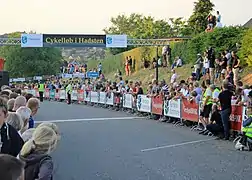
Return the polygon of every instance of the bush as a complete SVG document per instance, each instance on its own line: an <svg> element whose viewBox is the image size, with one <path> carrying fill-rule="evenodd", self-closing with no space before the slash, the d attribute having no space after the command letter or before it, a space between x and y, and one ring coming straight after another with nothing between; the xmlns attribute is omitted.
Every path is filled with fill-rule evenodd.
<svg viewBox="0 0 252 180"><path fill-rule="evenodd" d="M239 53L240 58L245 60L245 63L249 65L251 68L252 66L252 29L248 29L250 30L247 30L243 38L242 39L241 45L242 45L240 50Z"/></svg>
<svg viewBox="0 0 252 180"><path fill-rule="evenodd" d="M204 32L195 36L192 39L185 42L176 43L172 44L172 57L181 56L184 62L188 63L189 62L194 62L196 59L196 55L203 52L210 46L211 46L215 49L216 55L221 52L227 49L232 50L236 48L236 43L240 43L242 38L245 31L245 29L241 27L225 27L223 28L219 28L210 33L206 33Z"/></svg>

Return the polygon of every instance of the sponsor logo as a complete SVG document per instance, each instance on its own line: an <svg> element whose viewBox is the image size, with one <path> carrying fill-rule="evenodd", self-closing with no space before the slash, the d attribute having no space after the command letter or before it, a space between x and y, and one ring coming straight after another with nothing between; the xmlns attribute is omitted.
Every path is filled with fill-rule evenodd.
<svg viewBox="0 0 252 180"><path fill-rule="evenodd" d="M198 110L193 108L185 108L184 111L185 112L189 114L192 114L197 115L198 114Z"/></svg>

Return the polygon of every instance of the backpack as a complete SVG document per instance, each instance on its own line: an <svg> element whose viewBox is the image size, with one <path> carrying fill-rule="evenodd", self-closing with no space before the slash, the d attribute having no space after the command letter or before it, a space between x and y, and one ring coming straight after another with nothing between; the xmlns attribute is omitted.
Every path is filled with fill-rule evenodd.
<svg viewBox="0 0 252 180"><path fill-rule="evenodd" d="M38 179L38 176L40 168L43 162L43 161L47 160L51 160L52 159L51 156L47 155L43 157L42 156L40 160L35 163L31 164L26 164L25 169L25 179L28 180L34 180Z"/></svg>

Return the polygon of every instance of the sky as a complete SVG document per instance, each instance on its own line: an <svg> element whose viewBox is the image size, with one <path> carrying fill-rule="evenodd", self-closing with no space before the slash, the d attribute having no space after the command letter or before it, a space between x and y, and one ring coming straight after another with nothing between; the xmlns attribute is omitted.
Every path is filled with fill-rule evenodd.
<svg viewBox="0 0 252 180"><path fill-rule="evenodd" d="M115 0L0 0L0 34L8 33L18 31L35 31L39 33L68 34L103 34L102 30L110 25L110 18L122 14L128 15L132 13L139 13L145 15L150 15L158 19L165 19L167 20L172 17L183 17L188 18L192 13L195 0ZM252 17L252 13L251 9L252 5L252 0L211 0L215 5L215 10L219 10L222 16L223 25L231 25L244 24Z"/></svg>

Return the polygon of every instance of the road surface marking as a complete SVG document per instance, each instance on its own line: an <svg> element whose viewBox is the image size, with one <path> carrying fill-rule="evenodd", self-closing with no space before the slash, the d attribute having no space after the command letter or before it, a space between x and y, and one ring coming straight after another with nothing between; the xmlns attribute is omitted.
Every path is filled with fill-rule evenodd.
<svg viewBox="0 0 252 180"><path fill-rule="evenodd" d="M157 150L161 149L170 148L181 146L182 146L190 144L194 144L204 142L215 140L217 138L209 138L211 139L207 139L194 141L187 142L175 144L170 145L162 146L151 148L141 150L141 152L144 152Z"/></svg>
<svg viewBox="0 0 252 180"><path fill-rule="evenodd" d="M95 118L79 119L71 119L61 120L57 120L41 121L35 121L35 123L41 123L45 122L56 123L71 122L75 122L88 121L100 121L115 120L128 120L139 119L143 119L143 117L114 117L112 118Z"/></svg>

